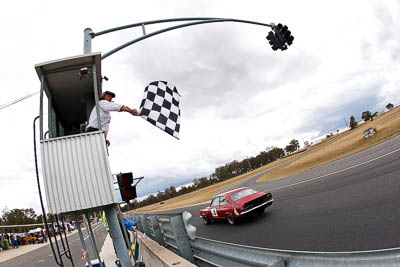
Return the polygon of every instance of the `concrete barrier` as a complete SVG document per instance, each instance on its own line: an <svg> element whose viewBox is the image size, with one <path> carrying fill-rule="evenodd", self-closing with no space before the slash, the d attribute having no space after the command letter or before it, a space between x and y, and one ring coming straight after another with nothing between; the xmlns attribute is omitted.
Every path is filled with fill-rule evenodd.
<svg viewBox="0 0 400 267"><path fill-rule="evenodd" d="M139 252L139 261L143 256L143 261L147 267L193 267L197 266L193 264L160 245L148 237L139 232L138 234Z"/></svg>

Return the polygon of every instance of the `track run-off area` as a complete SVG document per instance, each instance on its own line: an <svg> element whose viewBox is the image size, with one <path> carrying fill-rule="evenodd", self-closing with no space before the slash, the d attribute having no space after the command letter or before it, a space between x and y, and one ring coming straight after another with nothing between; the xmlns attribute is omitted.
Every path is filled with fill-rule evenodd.
<svg viewBox="0 0 400 267"><path fill-rule="evenodd" d="M238 225L232 226L223 221L215 222L210 225L204 225L199 215L199 210L208 204L202 204L167 212L188 211L193 215L192 223L197 229L197 236L227 242L258 247L289 250L334 252L345 251L364 251L400 247L400 135L368 149L339 160L287 177L257 184L257 180L262 174L258 175L234 187L248 186L259 191L268 191L273 193L274 203L260 216L253 216L241 221Z"/></svg>

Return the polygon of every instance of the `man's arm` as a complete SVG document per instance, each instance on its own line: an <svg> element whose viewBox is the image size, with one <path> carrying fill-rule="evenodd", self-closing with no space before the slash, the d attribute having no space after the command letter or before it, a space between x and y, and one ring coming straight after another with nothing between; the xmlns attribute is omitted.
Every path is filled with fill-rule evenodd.
<svg viewBox="0 0 400 267"><path fill-rule="evenodd" d="M121 112L122 111L131 113L133 115L137 115L138 113L139 112L135 109L133 109L133 110L128 107L124 105L113 102L111 102L104 100L99 101L99 102L101 109L102 109L107 112L113 111L117 111Z"/></svg>
<svg viewBox="0 0 400 267"><path fill-rule="evenodd" d="M123 105L120 110L121 111L123 111L131 113L133 115L138 115L138 111L135 109L131 109L128 107Z"/></svg>

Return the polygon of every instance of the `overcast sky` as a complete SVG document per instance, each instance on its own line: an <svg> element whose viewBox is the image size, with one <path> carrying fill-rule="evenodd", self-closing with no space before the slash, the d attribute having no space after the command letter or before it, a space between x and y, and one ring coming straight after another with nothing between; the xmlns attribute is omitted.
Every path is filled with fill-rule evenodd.
<svg viewBox="0 0 400 267"><path fill-rule="evenodd" d="M240 23L216 23L185 28L158 35L129 47L103 60L101 73L110 79L103 83L103 90L110 90L116 93L115 102L138 108L146 84L156 80L164 80L174 83L181 95L181 123L180 140L175 139L142 119L125 113L113 113L109 137L111 143L109 160L113 173L133 171L135 176L146 177L138 186L139 197L162 190L171 185L177 186L188 183L197 177L208 176L219 166L235 159L239 160L256 155L270 146L285 147L294 137L302 143L346 127L345 121L353 114L358 121L362 111L383 111L387 103L400 104L400 1L395 1L183 1L11 1L3 2L0 22L2 26L0 48L1 93L0 105L40 90L40 83L34 68L36 63L83 54L83 30L88 27L97 32L118 26L151 20L184 17L217 17L243 19L266 23L282 23L288 26L295 38L292 46L287 51L273 51L265 38L270 28ZM0 110L1 128L0 208L33 208L41 214L36 180L33 149L33 120L39 113L39 95L35 96L4 109ZM92 43L92 51L105 53L118 46L141 35L142 29L138 28L96 37ZM148 33L174 24L163 24L145 27Z"/></svg>

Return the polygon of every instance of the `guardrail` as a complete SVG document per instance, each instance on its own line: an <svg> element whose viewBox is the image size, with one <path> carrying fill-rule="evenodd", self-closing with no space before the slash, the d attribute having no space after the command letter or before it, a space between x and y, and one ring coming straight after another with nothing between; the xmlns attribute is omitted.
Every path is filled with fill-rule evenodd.
<svg viewBox="0 0 400 267"><path fill-rule="evenodd" d="M159 244L169 249L189 261L199 266L236 266L240 267L259 266L287 267L310 266L336 266L363 266L367 267L371 266L394 267L400 266L400 248L369 251L349 252L313 252L282 250L253 247L229 243L198 237L196 237L196 228L190 224L192 215L187 212L182 213L164 214L127 214L128 218L137 222L140 231L144 233Z"/></svg>
<svg viewBox="0 0 400 267"><path fill-rule="evenodd" d="M173 214L154 214L126 215L131 219L138 222L138 226L139 230L155 241L159 244L169 249L173 252L179 255L189 261L193 263L195 262L193 256L192 247L187 237L187 232L183 218L182 213L175 213Z"/></svg>

